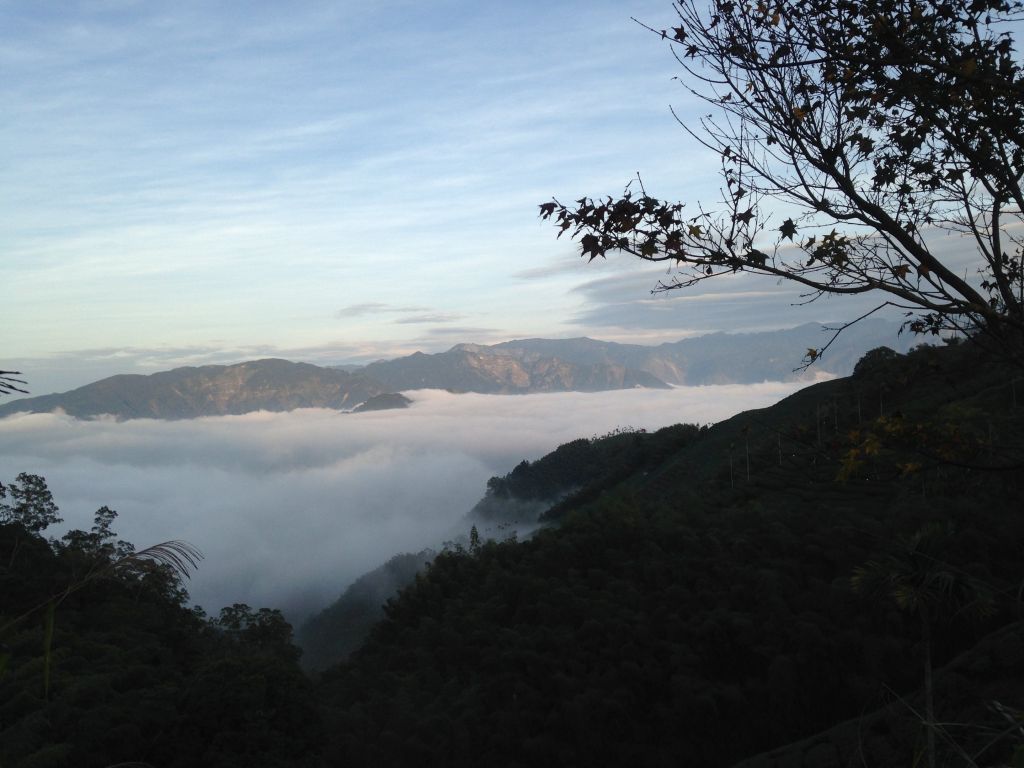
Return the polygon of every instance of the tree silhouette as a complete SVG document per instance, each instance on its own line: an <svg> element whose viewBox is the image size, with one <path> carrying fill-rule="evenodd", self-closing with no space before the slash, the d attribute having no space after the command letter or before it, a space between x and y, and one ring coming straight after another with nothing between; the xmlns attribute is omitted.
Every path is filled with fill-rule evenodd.
<svg viewBox="0 0 1024 768"><path fill-rule="evenodd" d="M7 486L0 483L0 525L13 525L25 535L18 534L13 537L13 546L8 557L7 568L11 567L17 557L26 536L37 536L50 525L62 522L58 509L43 477L37 475L21 472L15 481ZM12 503L5 502L9 495Z"/></svg>
<svg viewBox="0 0 1024 768"><path fill-rule="evenodd" d="M6 488L0 484L0 499L4 499L9 493L13 504L0 503L0 523L15 523L20 525L31 534L38 534L50 525L61 522L58 509L43 477L25 472L18 474L16 481Z"/></svg>
<svg viewBox="0 0 1024 768"><path fill-rule="evenodd" d="M655 291L687 287L723 275L744 272L786 279L803 287L808 301L826 294L875 294L880 304L906 309L909 327L916 332L984 332L1008 356L1020 362L1024 348L1024 282L1021 223L1024 212L1024 83L1008 23L1021 17L1018 0L849 0L787 0L753 5L726 0L676 2L678 26L656 32L671 44L688 91L714 108L712 113L683 128L721 158L724 187L720 203L690 207L649 196L638 178L618 199L583 198L568 206L555 199L540 206L540 214L579 241L581 254L591 260L615 250L678 267L674 278L659 283ZM972 263L967 269L942 254L941 234L953 234ZM808 350L808 364L821 355L825 348ZM966 272L977 270L981 280L971 281Z"/></svg>

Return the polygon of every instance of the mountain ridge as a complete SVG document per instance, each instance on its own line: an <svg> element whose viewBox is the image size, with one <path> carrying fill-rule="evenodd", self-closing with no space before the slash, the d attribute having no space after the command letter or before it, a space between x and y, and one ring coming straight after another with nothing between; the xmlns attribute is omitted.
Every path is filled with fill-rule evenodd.
<svg viewBox="0 0 1024 768"><path fill-rule="evenodd" d="M664 388L675 385L742 384L807 378L799 366L805 349L821 347L827 339L828 326L812 323L790 329L743 334L718 333L650 346L603 341L584 337L568 339L519 339L492 345L460 343L441 353L419 353L354 368L347 366L326 367L274 358L223 365L187 366L151 374L118 374L63 393L24 398L0 405L0 418L18 412L46 413L59 409L76 418L90 418L106 414L119 418L180 419L315 407L350 410L375 397L407 390L431 388L490 394L529 394L541 392L598 391L631 388ZM851 372L857 359L871 348L885 345L901 351L909 347L909 339L897 335L898 324L881 320L866 320L844 331L815 365L814 371L843 376Z"/></svg>
<svg viewBox="0 0 1024 768"><path fill-rule="evenodd" d="M716 332L650 346L606 341L583 337L568 339L518 339L493 345L490 349L520 354L548 355L579 364L615 364L646 372L671 385L699 385L729 383L758 383L765 380L793 380L799 378L807 349L819 350L827 343L831 329L839 326L826 323L806 323L792 328L761 332L735 333ZM906 352L912 346L911 337L900 335L898 323L870 318L844 329L815 364L815 369L839 376L850 375L859 357L872 348L887 346L899 352Z"/></svg>
<svg viewBox="0 0 1024 768"><path fill-rule="evenodd" d="M381 385L358 372L353 373L272 358L229 365L189 366L151 374L119 374L67 392L14 401L0 406L0 417L19 412L43 413L59 409L74 417L85 418L108 415L126 419L138 418L183 419L215 415L237 415L258 410L280 411L303 407L345 408L354 406L386 391Z"/></svg>

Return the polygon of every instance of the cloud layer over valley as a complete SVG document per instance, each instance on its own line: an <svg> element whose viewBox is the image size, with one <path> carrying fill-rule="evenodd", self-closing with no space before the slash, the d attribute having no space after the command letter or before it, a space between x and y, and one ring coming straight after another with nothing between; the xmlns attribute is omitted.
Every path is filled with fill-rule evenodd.
<svg viewBox="0 0 1024 768"><path fill-rule="evenodd" d="M19 415L0 421L0 481L9 482L21 471L45 475L66 522L56 535L68 527L89 528L93 512L104 503L120 513L114 530L140 547L168 539L185 539L200 547L206 558L189 586L194 600L211 612L233 602L280 607L295 621L335 598L351 580L400 551L414 551L464 532L463 516L482 495L488 477L510 471L521 459L536 459L566 441L627 426L650 429L678 422L710 423L745 409L767 406L803 385L799 383L512 396L459 395L427 390L408 393L416 402L407 410L346 414L318 409L177 421L78 421L59 414Z"/></svg>

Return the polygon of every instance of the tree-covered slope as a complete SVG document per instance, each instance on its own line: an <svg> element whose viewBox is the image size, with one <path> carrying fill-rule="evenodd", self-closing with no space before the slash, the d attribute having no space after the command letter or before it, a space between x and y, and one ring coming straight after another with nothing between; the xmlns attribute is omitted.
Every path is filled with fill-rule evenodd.
<svg viewBox="0 0 1024 768"><path fill-rule="evenodd" d="M937 708L944 715L941 729L943 765L970 766L973 759L975 765L1017 765L1024 754L1024 741L1021 737L1021 692L1024 688L1024 626L1018 621L992 633L935 673ZM737 768L811 768L824 765L911 765L922 757L922 728L912 713L925 711L920 692L905 698L889 692L881 696L879 709L861 713L822 732L744 760Z"/></svg>
<svg viewBox="0 0 1024 768"><path fill-rule="evenodd" d="M621 429L600 437L579 438L559 446L552 452L533 462L524 460L505 476L496 476L489 479L484 497L476 504L469 516L470 521L517 520L532 522L562 505L574 503L574 494L579 493L592 495L631 475L648 471L700 436L701 428L691 425L674 425L649 433L643 430ZM532 520L522 519L527 515L532 515Z"/></svg>
<svg viewBox="0 0 1024 768"><path fill-rule="evenodd" d="M1019 512L1022 413L1014 404L1014 376L969 349L918 351L905 358L879 351L864 360L854 378L810 387L772 408L750 412L711 428L660 461L555 508L560 523L521 543L494 543L444 554L387 608L387 616L352 659L326 675L319 690L331 724L333 760L356 765L540 765L724 765L820 731L879 705L888 690L909 694L921 685L920 622L883 599L868 600L852 591L851 576L859 565L894 555L896 543L938 519L955 531L943 539L941 561L990 589L995 612L973 622L935 614L932 652L940 665L1014 617L1013 594L1019 582L1024 523ZM916 744L905 743L886 765L907 764Z"/></svg>
<svg viewBox="0 0 1024 768"><path fill-rule="evenodd" d="M114 514L103 507L91 532L73 531L59 541L45 541L26 516L36 502L50 498L44 484L34 483L33 490L44 489L26 504L0 504L0 713L0 765L11 768L48 767L88 768L113 765L194 766L284 766L316 764L324 733L311 696L312 688L299 669L289 627L278 611L234 605L212 621L185 605L186 597L177 574L144 558L132 559L129 545L114 542L108 525Z"/></svg>
<svg viewBox="0 0 1024 768"><path fill-rule="evenodd" d="M415 579L416 574L436 555L432 550L424 550L417 553L407 553L395 555L382 565L359 577L332 603L304 622L297 632L297 641L303 649L302 664L306 670L317 671L347 659L350 653L362 644L373 625L382 618L384 604Z"/></svg>
<svg viewBox="0 0 1024 768"><path fill-rule="evenodd" d="M517 529L533 530L542 514L572 503L573 493L593 494L636 472L647 471L701 432L695 426L675 425L650 434L640 431L620 431L601 437L577 439L558 447L555 451L533 462L523 461L507 474L490 478L484 497L470 511L465 521L467 528L479 526L484 536L511 538ZM425 550L416 554L400 554L362 576L346 588L337 600L303 623L297 634L297 641L303 648L303 667L314 672L343 660L363 643L374 624L384 617L384 604L409 584L437 553ZM470 541L463 535L455 546L465 546Z"/></svg>

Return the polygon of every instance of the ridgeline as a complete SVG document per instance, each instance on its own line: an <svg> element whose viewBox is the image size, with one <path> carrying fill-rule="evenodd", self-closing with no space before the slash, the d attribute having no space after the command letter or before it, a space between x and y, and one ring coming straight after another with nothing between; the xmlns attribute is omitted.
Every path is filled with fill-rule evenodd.
<svg viewBox="0 0 1024 768"><path fill-rule="evenodd" d="M531 339L492 345L458 344L446 352L431 354L420 353L359 367L332 368L269 358L235 364L178 368L149 375L125 374L114 376L66 392L19 399L0 405L0 418L20 412L45 413L60 410L73 417L86 419L107 415L120 419L180 419L309 408L365 411L408 406L399 390L431 389L496 394L610 390L636 388L667 388L670 384L693 385L798 380L802 350L823 345L832 334L826 327L812 322L792 329L745 334L716 333L652 347L587 339ZM844 375L850 372L856 359L873 347L908 343L898 335L898 323L869 319L844 331L816 366L816 371Z"/></svg>

